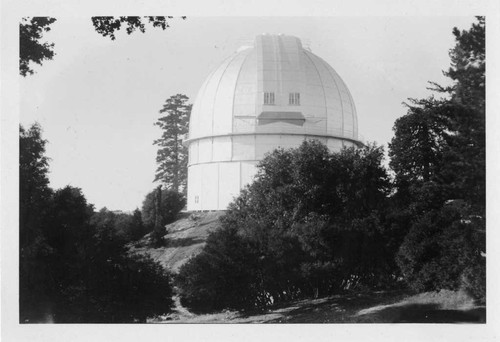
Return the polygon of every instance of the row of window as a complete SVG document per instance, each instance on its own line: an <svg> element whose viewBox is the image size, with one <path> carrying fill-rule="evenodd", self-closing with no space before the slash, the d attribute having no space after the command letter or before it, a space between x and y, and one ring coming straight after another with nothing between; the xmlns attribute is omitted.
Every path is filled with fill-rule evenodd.
<svg viewBox="0 0 500 342"><path fill-rule="evenodd" d="M264 95L264 104L267 105L274 105L275 103L275 96L274 92L265 92ZM289 93L289 105L300 105L300 93Z"/></svg>

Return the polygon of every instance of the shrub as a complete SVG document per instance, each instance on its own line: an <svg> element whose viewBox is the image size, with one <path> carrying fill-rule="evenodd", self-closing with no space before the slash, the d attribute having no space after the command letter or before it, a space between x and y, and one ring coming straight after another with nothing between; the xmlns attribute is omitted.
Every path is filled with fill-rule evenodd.
<svg viewBox="0 0 500 342"><path fill-rule="evenodd" d="M183 194L171 190L163 189L161 192L161 203L160 210L161 220L160 224L164 226L176 220L178 214L186 206L186 200ZM142 219L145 226L151 231L155 225L155 197L156 189L147 194L143 202L142 209Z"/></svg>
<svg viewBox="0 0 500 342"><path fill-rule="evenodd" d="M257 258L251 249L237 233L235 229L221 229L209 235L206 246L200 254L193 258L180 269L176 282L180 290L181 303L192 310L201 312L228 308L235 309L241 309L253 307L258 290L257 285L258 279L255 269Z"/></svg>
<svg viewBox="0 0 500 342"><path fill-rule="evenodd" d="M118 323L119 322L145 322L146 318L170 312L173 306L171 276L160 264L145 256L133 255L129 256L122 256L108 261L100 270L96 270L90 288L91 301L93 309L85 321Z"/></svg>
<svg viewBox="0 0 500 342"><path fill-rule="evenodd" d="M345 149L338 153L330 153L326 147L317 141L306 141L299 148L286 150L279 149L268 155L261 161L256 179L230 206L222 220L222 229L210 235L203 252L181 268L178 282L183 302L186 306L207 311L225 308L243 309L264 307L271 304L309 296L327 295L362 285L378 286L395 272L392 252L384 250L388 244L383 215L389 186L388 177L381 163L383 150L372 145L361 149Z"/></svg>
<svg viewBox="0 0 500 342"><path fill-rule="evenodd" d="M443 289L456 290L460 288L465 288L477 298L484 298L485 282L484 261L481 256L481 251L484 251L484 237L481 232L484 231L484 222L481 218L470 219L462 207L445 206L439 210L433 211L426 214L412 225L409 232L401 246L397 258L397 262L408 285L416 291L431 291Z"/></svg>

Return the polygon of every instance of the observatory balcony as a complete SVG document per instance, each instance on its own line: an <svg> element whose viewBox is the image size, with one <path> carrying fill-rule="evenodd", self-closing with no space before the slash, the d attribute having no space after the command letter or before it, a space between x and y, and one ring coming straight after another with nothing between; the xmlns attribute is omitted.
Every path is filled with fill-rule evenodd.
<svg viewBox="0 0 500 342"><path fill-rule="evenodd" d="M266 124L280 122L301 126L305 123L305 119L301 112L284 112L266 111L261 113L258 117L258 125L264 125Z"/></svg>

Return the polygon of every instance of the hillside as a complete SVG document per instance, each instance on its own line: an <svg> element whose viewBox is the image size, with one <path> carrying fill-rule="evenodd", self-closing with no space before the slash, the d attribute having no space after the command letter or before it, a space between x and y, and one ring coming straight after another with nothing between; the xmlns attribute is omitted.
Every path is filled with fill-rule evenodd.
<svg viewBox="0 0 500 342"><path fill-rule="evenodd" d="M173 272L177 272L182 265L191 257L197 255L202 249L209 233L217 228L219 224L219 219L223 214L222 210L217 212L189 213L183 213L179 219L173 223L166 226L167 234L165 237L166 242L164 247L154 248L150 247L150 238L149 234L137 242L129 246L131 253L145 254L148 255L163 266Z"/></svg>
<svg viewBox="0 0 500 342"><path fill-rule="evenodd" d="M486 307L477 305L468 295L461 291L443 290L439 292L431 292L416 295L408 291L387 291L345 294L316 299L307 299L286 304L271 308L265 312L249 312L225 311L217 313L197 315L190 312L180 304L178 296L174 297L176 303L174 311L170 314L149 319L150 323L399 323L407 322L420 323L484 323L486 319ZM202 250L209 232L217 229L222 212L208 212L204 213L185 213L175 222L167 226L166 247L151 248L149 235L129 246L131 253L147 254L171 271L176 272L191 257L196 255Z"/></svg>

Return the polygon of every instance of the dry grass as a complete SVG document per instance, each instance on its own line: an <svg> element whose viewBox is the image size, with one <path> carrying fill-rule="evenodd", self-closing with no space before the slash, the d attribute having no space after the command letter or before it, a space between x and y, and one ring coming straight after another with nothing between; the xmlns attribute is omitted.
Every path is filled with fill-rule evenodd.
<svg viewBox="0 0 500 342"><path fill-rule="evenodd" d="M180 219L166 227L168 233L165 237L165 247L153 248L150 245L150 236L146 235L143 239L129 246L131 253L146 254L166 268L174 272L178 271L180 267L192 257L200 253L205 244L208 234L219 226L219 218L224 212L208 212L196 214L184 214Z"/></svg>

